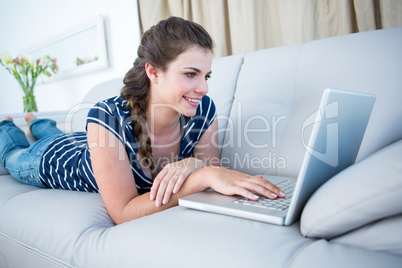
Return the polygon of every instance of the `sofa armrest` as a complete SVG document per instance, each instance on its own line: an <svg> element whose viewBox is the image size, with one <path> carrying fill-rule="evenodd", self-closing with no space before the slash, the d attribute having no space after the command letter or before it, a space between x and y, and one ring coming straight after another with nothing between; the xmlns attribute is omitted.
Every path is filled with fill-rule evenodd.
<svg viewBox="0 0 402 268"><path fill-rule="evenodd" d="M331 240L331 242L335 242L341 244L361 248L372 251L383 252L402 256L402 233L400 229L402 225L402 214L387 218L374 222L356 230L348 233L344 235Z"/></svg>
<svg viewBox="0 0 402 268"><path fill-rule="evenodd" d="M306 205L303 211L301 219L301 233L306 237L310 237L331 239L366 225L384 218L394 216L402 213L402 139L378 151L370 156L351 166L335 176L314 193ZM388 232L382 235L393 235L393 232Z"/></svg>

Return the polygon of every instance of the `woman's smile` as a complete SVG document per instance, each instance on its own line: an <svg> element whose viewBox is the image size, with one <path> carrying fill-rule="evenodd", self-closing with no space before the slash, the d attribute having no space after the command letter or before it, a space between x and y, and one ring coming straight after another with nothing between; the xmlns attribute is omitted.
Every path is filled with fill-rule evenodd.
<svg viewBox="0 0 402 268"><path fill-rule="evenodd" d="M185 97L187 96L183 96L184 100L191 105L195 107L199 107L198 106L200 99Z"/></svg>

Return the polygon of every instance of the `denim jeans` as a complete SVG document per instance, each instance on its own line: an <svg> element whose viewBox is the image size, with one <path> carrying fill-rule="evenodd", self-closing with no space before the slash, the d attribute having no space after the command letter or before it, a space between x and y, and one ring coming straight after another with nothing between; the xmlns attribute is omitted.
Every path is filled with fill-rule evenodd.
<svg viewBox="0 0 402 268"><path fill-rule="evenodd" d="M40 187L45 188L40 179L39 172L40 165L43 153L48 147L52 140L63 132L56 127L56 122L49 119L33 119L30 124L30 131L37 141L34 144L30 145L23 131L15 125L12 121L4 120L0 122L0 159L3 165L9 172L12 177L21 182L27 184Z"/></svg>

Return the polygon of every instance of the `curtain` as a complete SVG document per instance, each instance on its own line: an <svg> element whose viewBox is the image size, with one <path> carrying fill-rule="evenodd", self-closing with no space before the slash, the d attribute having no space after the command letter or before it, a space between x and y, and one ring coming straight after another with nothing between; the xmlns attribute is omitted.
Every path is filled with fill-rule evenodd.
<svg viewBox="0 0 402 268"><path fill-rule="evenodd" d="M140 22L142 33L159 21L170 16L178 16L201 24L211 35L216 45L215 56L219 57L262 49L299 43L333 36L372 30L402 26L402 0L396 0L138 0Z"/></svg>

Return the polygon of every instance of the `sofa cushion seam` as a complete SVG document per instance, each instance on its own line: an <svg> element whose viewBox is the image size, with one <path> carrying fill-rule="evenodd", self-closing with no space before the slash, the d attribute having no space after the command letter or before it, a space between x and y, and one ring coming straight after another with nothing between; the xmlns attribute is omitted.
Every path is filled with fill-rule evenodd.
<svg viewBox="0 0 402 268"><path fill-rule="evenodd" d="M229 115L230 115L233 105L238 86L238 82L240 75L241 69L242 71L242 65L243 67L245 57L247 53L244 53L242 56L240 65L239 66L239 70L236 77L235 86L233 94L233 100L231 101L231 105L229 111Z"/></svg>
<svg viewBox="0 0 402 268"><path fill-rule="evenodd" d="M236 80L234 85L234 89L232 101L231 100L229 111L228 117L230 117L234 103L235 98L236 100L235 96L237 89L238 82L241 70L244 63L244 59L247 53L243 53L241 59L240 66L239 64L239 69L237 73ZM226 129L223 133L224 133L223 141L225 141L226 131L227 133ZM215 118L218 119L218 118L219 117Z"/></svg>
<svg viewBox="0 0 402 268"><path fill-rule="evenodd" d="M302 43L298 51L296 59L294 75L293 80L293 87L292 106L291 111L289 116L290 116L286 122L286 125L282 135L281 144L279 144L278 156L279 155L281 155L281 151L282 147L281 145L283 141L283 136L284 138L289 125L288 124L290 120L290 119L293 115L295 110L295 105L296 87L297 83L296 83L298 71L299 69L299 59L303 48L305 44L306 43ZM275 169L274 175L278 175L277 171L278 173L276 166Z"/></svg>
<svg viewBox="0 0 402 268"><path fill-rule="evenodd" d="M81 233L77 238L74 244L74 248L73 246L70 262L70 263L74 265L74 267L80 267L76 265L75 266L74 259L76 254L77 248L79 243L84 240L83 237L87 234L91 232L91 230L95 229L97 227L102 226L104 227L105 225L105 223L98 223L100 224L91 225L91 226L87 228L83 231ZM109 228L104 228L103 228L105 230Z"/></svg>
<svg viewBox="0 0 402 268"><path fill-rule="evenodd" d="M19 193L15 193L17 194L12 195L5 199L4 200L1 204L0 202L0 207L1 207L7 203L9 201L17 196L21 195L35 191L41 190L45 190L44 189L38 188L39 189L34 189L30 191Z"/></svg>
<svg viewBox="0 0 402 268"><path fill-rule="evenodd" d="M301 253L303 251L312 244L320 240L312 240L314 241L309 240L302 246L298 248L295 252L289 259L287 262L287 265L284 267L291 267L294 262Z"/></svg>
<svg viewBox="0 0 402 268"><path fill-rule="evenodd" d="M59 259L54 258L53 256L27 244L21 241L14 239L3 233L0 233L0 240L1 238L4 240L18 247L26 250L37 256L47 260L48 261L58 265L61 267L75 267Z"/></svg>

